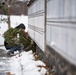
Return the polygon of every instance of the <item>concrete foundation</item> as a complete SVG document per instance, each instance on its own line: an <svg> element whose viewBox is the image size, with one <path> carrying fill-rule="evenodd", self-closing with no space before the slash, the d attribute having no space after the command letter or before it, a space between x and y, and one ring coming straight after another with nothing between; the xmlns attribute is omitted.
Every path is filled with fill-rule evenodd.
<svg viewBox="0 0 76 75"><path fill-rule="evenodd" d="M72 64L69 62L56 52L53 50L55 49L53 49L48 46L47 45L46 50L44 53L37 45L36 47L36 52L41 60L43 60L48 66L49 64L50 69L53 70L56 75L76 75L76 66Z"/></svg>

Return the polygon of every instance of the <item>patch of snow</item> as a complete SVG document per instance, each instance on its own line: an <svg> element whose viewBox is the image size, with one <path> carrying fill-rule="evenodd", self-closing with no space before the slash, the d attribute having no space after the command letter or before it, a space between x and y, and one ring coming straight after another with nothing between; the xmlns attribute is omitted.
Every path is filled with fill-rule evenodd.
<svg viewBox="0 0 76 75"><path fill-rule="evenodd" d="M12 66L10 71L11 71L12 74L19 75L45 75L47 70L43 67L38 67L38 65L45 66L45 65L42 61L38 60L40 61L35 61L32 51L27 51L29 52L23 52L19 55L18 53L16 56L11 57L11 61L10 62Z"/></svg>

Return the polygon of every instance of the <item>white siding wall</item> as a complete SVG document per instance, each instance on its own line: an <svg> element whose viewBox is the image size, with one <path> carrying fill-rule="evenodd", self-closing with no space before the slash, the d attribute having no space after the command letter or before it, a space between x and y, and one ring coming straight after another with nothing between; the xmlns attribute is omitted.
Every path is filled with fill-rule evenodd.
<svg viewBox="0 0 76 75"><path fill-rule="evenodd" d="M48 2L45 3L47 4L46 13L47 13L46 16L46 44L55 49L56 53L57 51L62 56L71 62L76 65L76 0L46 0ZM44 2L45 0L40 0L36 0L29 8L28 12L29 14L29 26L28 30L29 34L39 47L44 51L44 47L45 45L44 46L45 36L44 38L45 33L43 32L45 32L44 27L45 29L44 24Z"/></svg>
<svg viewBox="0 0 76 75"><path fill-rule="evenodd" d="M28 11L29 15L28 13L29 17L29 23L28 21L29 25L28 28L29 26L28 31L28 32L31 37L40 48L44 51L44 0L37 0L29 7Z"/></svg>
<svg viewBox="0 0 76 75"><path fill-rule="evenodd" d="M47 0L47 15L46 30L46 41L48 45L52 47L60 54L64 57L71 62L76 65L76 0Z"/></svg>

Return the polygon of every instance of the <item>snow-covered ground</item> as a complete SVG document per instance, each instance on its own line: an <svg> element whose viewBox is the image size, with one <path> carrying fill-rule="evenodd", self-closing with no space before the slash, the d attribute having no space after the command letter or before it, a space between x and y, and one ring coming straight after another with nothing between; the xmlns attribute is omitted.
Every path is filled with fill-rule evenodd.
<svg viewBox="0 0 76 75"><path fill-rule="evenodd" d="M10 65L12 66L10 70L11 74L20 75L45 75L47 71L44 67L37 67L40 66L46 66L42 61L38 60L36 61L33 55L32 51L28 51L30 52L22 52L19 56L19 54L15 56L11 57L10 63L12 63Z"/></svg>
<svg viewBox="0 0 76 75"><path fill-rule="evenodd" d="M20 15L22 16L11 16L11 20L10 18L11 22L11 27L13 27L13 28L20 24L21 23L23 23L26 27L26 31L28 31L28 16ZM8 26L6 22L1 22L1 19L0 21L0 45L3 45L4 43L3 33L8 29ZM1 15L0 14L0 19L7 18L7 16Z"/></svg>
<svg viewBox="0 0 76 75"><path fill-rule="evenodd" d="M30 51L26 52L26 51L21 52L20 54L17 52L15 52L15 56L9 57L0 57L0 75L45 75L47 73L46 64L44 63L40 60L36 59L37 56L34 52L33 54L31 49Z"/></svg>

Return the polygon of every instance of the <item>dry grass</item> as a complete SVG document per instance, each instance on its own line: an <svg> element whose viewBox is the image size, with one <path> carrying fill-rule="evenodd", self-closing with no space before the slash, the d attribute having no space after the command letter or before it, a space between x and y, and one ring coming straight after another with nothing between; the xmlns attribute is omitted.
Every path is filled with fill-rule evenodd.
<svg viewBox="0 0 76 75"><path fill-rule="evenodd" d="M14 74L9 73L11 72L6 72L6 75L16 75Z"/></svg>

